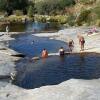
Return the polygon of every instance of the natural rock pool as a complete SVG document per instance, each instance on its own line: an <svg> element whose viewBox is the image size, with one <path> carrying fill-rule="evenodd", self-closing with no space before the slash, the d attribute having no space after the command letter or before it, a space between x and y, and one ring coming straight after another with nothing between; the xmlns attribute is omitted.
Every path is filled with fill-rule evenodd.
<svg viewBox="0 0 100 100"><path fill-rule="evenodd" d="M16 68L17 72L18 72L15 80L14 83L15 84L23 88L29 89L36 88L43 86L50 85L55 85L65 81L73 78L80 79L95 79L100 78L100 54L93 53L89 53L71 54L67 55L64 57L55 56L51 56L46 59L41 59L37 61L29 60L34 56L40 56L41 54L42 49L45 48L47 49L49 53L56 52L58 52L58 49L62 46L66 49L68 49L67 44L63 42L55 40L51 40L48 38L38 37L34 36L31 34L26 34L22 35L19 35L13 36L17 39L9 42L9 47L12 48L17 51L24 54L24 55L28 56L28 59L25 58L18 62Z"/></svg>
<svg viewBox="0 0 100 100"><path fill-rule="evenodd" d="M27 60L24 60L19 63L18 62L17 69L18 73L15 82L15 84L23 88L27 88L28 89L42 87L40 86L53 85L58 84L62 82L72 78L81 79L95 79L100 78L100 56L99 54L91 53L83 53L79 54L75 54L67 55L65 57L53 56L49 57L46 59L42 59L37 61L33 61L31 62Z"/></svg>
<svg viewBox="0 0 100 100"><path fill-rule="evenodd" d="M21 53L22 53L27 56L31 57L36 56L40 56L42 51L44 48L48 50L49 53L54 53L58 52L59 49L62 45L65 49L69 48L67 47L67 43L60 41L52 39L42 37L38 37L34 36L31 34L25 34L23 35L16 35L12 36L17 40L11 41L9 43L9 47Z"/></svg>

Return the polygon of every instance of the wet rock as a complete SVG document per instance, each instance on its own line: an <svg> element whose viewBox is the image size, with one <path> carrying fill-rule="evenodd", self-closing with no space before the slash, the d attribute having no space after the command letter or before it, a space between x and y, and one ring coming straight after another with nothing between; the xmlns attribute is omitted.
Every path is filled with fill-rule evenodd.
<svg viewBox="0 0 100 100"><path fill-rule="evenodd" d="M10 75L0 75L0 79L6 79L10 78Z"/></svg>
<svg viewBox="0 0 100 100"><path fill-rule="evenodd" d="M18 53L20 54L13 54L10 56L19 57L23 57L21 58L25 57L25 55Z"/></svg>
<svg viewBox="0 0 100 100"><path fill-rule="evenodd" d="M41 58L39 57L33 57L32 60L39 60Z"/></svg>

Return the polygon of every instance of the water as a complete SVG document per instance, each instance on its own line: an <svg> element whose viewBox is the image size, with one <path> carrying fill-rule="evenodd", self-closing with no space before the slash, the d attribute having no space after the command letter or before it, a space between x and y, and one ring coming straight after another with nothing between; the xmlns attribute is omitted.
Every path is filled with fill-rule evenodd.
<svg viewBox="0 0 100 100"><path fill-rule="evenodd" d="M26 61L25 59L23 62L24 65L22 67L19 63L17 69L18 70L18 74L15 81L15 84L23 88L29 89L41 87L41 86L52 85L58 84L67 80L72 79L70 78L83 79L95 79L100 78L100 55L98 54L89 53L91 54L85 54L81 53L83 54L77 54L67 55L64 57L53 56L46 59L42 59L34 62L35 61L28 63L27 59Z"/></svg>
<svg viewBox="0 0 100 100"><path fill-rule="evenodd" d="M13 36L17 39L13 41L10 41L9 43L9 47L21 53L22 53L27 56L31 57L36 56L40 56L42 51L44 48L48 50L49 53L54 53L58 52L59 48L62 46L66 49L67 48L67 44L63 42L55 40L52 40L48 38L37 37L32 35L33 34L26 34L22 35L17 35Z"/></svg>
<svg viewBox="0 0 100 100"><path fill-rule="evenodd" d="M72 78L81 79L95 79L100 78L100 56L99 54L91 53L83 53L79 54L75 54L67 55L64 57L55 56L49 57L46 59L41 59L37 61L33 61L29 59L23 59L18 63L17 64L16 69L18 73L17 74L16 79L14 83L15 84L23 88L30 89L37 88L42 86L51 85L55 85L70 79ZM9 47L12 48L17 51L26 55L27 56L31 57L36 56L40 56L41 54L42 49L45 48L47 49L49 53L56 52L58 52L58 49L62 46L66 49L68 48L66 44L66 43L59 41L55 40L51 40L48 38L42 38L34 36L31 34L22 34L20 35L15 35L16 40L12 41L13 40L9 41Z"/></svg>
<svg viewBox="0 0 100 100"><path fill-rule="evenodd" d="M27 22L25 23L17 23L13 24L15 23L9 25L9 28L10 32L30 32L31 30L31 32L35 31L36 32L49 31L58 31L56 30L60 29L60 25L59 25L56 23L47 23L33 22ZM0 27L0 31L4 31L2 32L6 31L6 25L3 25Z"/></svg>

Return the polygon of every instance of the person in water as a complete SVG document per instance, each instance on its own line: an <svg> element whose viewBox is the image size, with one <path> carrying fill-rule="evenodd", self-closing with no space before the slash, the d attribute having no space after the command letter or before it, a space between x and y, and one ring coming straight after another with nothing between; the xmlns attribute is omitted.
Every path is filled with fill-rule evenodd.
<svg viewBox="0 0 100 100"><path fill-rule="evenodd" d="M71 38L71 40L69 40L68 44L69 48L69 51L72 52L74 46L74 42Z"/></svg>
<svg viewBox="0 0 100 100"><path fill-rule="evenodd" d="M79 39L79 43L81 47L81 51L84 51L84 48L85 40L83 36L80 36Z"/></svg>
<svg viewBox="0 0 100 100"><path fill-rule="evenodd" d="M65 52L63 47L62 46L59 50L59 54L60 56L64 56Z"/></svg>
<svg viewBox="0 0 100 100"><path fill-rule="evenodd" d="M42 58L47 58L48 57L48 53L46 49L44 48L42 52L42 56L41 54Z"/></svg>

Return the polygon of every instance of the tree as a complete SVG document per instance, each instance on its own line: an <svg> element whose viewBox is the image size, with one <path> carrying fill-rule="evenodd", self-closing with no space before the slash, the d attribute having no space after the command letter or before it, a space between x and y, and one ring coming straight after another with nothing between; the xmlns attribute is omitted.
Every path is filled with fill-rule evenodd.
<svg viewBox="0 0 100 100"><path fill-rule="evenodd" d="M33 17L34 12L34 8L31 4L31 6L29 6L28 12L28 16L31 17Z"/></svg>
<svg viewBox="0 0 100 100"><path fill-rule="evenodd" d="M0 0L0 11L5 10L6 3L5 0Z"/></svg>
<svg viewBox="0 0 100 100"><path fill-rule="evenodd" d="M41 0L43 1L36 2L35 5L36 9L39 14L48 14L55 13L59 11L59 12L64 10L66 6L74 5L75 3L75 1L73 0Z"/></svg>
<svg viewBox="0 0 100 100"><path fill-rule="evenodd" d="M28 5L29 1L27 0L0 0L0 10L6 10L7 12L11 11L10 12L14 10L25 10Z"/></svg>
<svg viewBox="0 0 100 100"><path fill-rule="evenodd" d="M13 5L14 9L21 10L25 9L28 5L29 1L27 0L13 0Z"/></svg>
<svg viewBox="0 0 100 100"><path fill-rule="evenodd" d="M85 10L81 12L77 19L77 23L78 25L82 25L82 23L90 21L90 18L91 10Z"/></svg>

